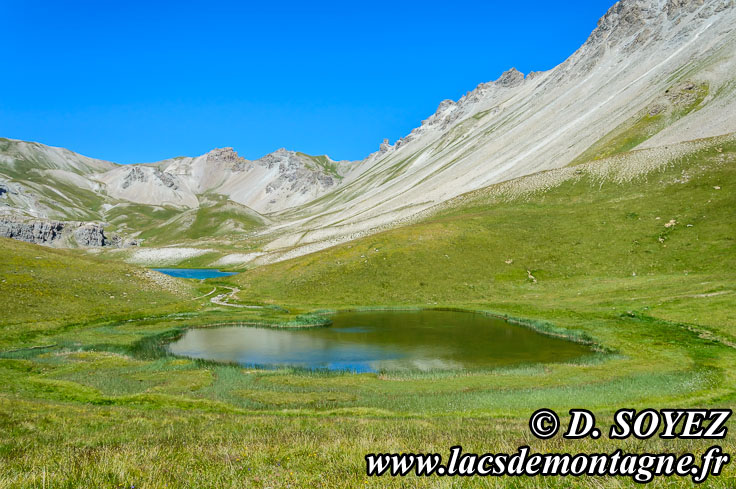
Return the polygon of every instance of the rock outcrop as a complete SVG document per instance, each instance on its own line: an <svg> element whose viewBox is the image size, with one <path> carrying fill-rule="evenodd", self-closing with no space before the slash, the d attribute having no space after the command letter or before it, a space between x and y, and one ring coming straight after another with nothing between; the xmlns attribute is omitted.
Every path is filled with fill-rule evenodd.
<svg viewBox="0 0 736 489"><path fill-rule="evenodd" d="M122 188L125 189L129 188L133 183L138 182L145 182L146 178L143 170L139 167L131 167L124 178L121 185Z"/></svg>
<svg viewBox="0 0 736 489"><path fill-rule="evenodd" d="M69 245L71 241L79 247L127 247L140 245L139 241L134 239L126 239L116 233L105 233L104 226L98 223L89 223L47 220L28 220L12 217L0 217L0 237L9 238L36 244L48 245L61 244Z"/></svg>
<svg viewBox="0 0 736 489"><path fill-rule="evenodd" d="M517 69L512 67L512 68L502 74L494 83L498 86L508 88L513 88L523 83L525 78L523 73L519 72Z"/></svg>
<svg viewBox="0 0 736 489"><path fill-rule="evenodd" d="M158 180L166 187L177 190L178 186L174 176L157 168L153 169L135 166L129 169L121 184L121 189L126 189L130 187L136 182L143 183L149 182L152 176Z"/></svg>
<svg viewBox="0 0 736 489"><path fill-rule="evenodd" d="M170 174L157 169L154 171L154 175L167 187L176 190L179 188L174 177Z"/></svg>
<svg viewBox="0 0 736 489"><path fill-rule="evenodd" d="M85 224L78 227L73 230L73 235L78 245L86 247L100 247L105 246L108 242L104 232L104 228L98 224L93 223L91 224Z"/></svg>
<svg viewBox="0 0 736 489"><path fill-rule="evenodd" d="M217 148L209 152L206 156L207 165L221 165L225 168L234 171L245 171L249 162L244 158L239 156L237 152L231 147L226 147L224 148Z"/></svg>
<svg viewBox="0 0 736 489"><path fill-rule="evenodd" d="M0 237L4 237L37 244L47 244L53 241L61 239L64 226L63 222L55 221L29 221L25 222L8 218L0 218Z"/></svg>
<svg viewBox="0 0 736 489"><path fill-rule="evenodd" d="M307 167L302 159L297 153L286 150L282 148L254 162L269 169L278 168L278 177L266 186L266 193L269 194L278 189L287 189L291 193L296 193L305 194L315 188L324 188L333 186L336 183L333 177L318 169L311 169Z"/></svg>

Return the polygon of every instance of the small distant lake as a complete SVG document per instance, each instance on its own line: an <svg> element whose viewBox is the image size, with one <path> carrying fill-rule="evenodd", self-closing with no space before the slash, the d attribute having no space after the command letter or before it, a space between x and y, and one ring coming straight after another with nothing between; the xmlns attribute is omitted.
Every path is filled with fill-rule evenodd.
<svg viewBox="0 0 736 489"><path fill-rule="evenodd" d="M192 279L204 279L222 277L235 275L235 272L225 272L215 269L200 269L194 268L190 269L182 268L152 268L156 271L173 277Z"/></svg>
<svg viewBox="0 0 736 489"><path fill-rule="evenodd" d="M380 311L339 313L331 316L333 325L321 328L283 329L233 326L189 330L178 340L168 345L169 351L175 355L270 368L290 366L312 369L347 370L366 372L401 370L445 370L478 369L534 363L565 362L592 353L586 346L559 338L543 335L527 328L510 324L503 320L469 312L425 310L421 311Z"/></svg>

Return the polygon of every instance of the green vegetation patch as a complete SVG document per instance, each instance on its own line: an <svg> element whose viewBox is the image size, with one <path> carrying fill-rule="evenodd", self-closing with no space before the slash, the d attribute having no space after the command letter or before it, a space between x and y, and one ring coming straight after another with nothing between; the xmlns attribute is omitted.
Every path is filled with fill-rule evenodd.
<svg viewBox="0 0 736 489"><path fill-rule="evenodd" d="M696 83L685 81L672 86L640 113L618 126L594 144L575 159L570 165L580 164L591 160L595 160L630 151L676 121L693 111L699 109L709 92L709 85L705 83Z"/></svg>

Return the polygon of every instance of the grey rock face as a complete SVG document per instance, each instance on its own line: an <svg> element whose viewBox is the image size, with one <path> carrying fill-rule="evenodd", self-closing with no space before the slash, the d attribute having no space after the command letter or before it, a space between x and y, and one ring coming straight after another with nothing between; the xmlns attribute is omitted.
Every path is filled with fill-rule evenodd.
<svg viewBox="0 0 736 489"><path fill-rule="evenodd" d="M73 230L73 235L78 245L86 247L101 247L106 245L106 237L104 233L104 229L99 224L84 224Z"/></svg>
<svg viewBox="0 0 736 489"><path fill-rule="evenodd" d="M443 112L456 106L456 102L452 100L448 99L444 100L440 103L436 112L439 113Z"/></svg>
<svg viewBox="0 0 736 489"><path fill-rule="evenodd" d="M177 190L178 186L176 183L175 177L168 173L157 169L154 171L154 175L167 187Z"/></svg>
<svg viewBox="0 0 736 489"><path fill-rule="evenodd" d="M554 76L544 82L559 83L563 80L579 79L588 75L605 56L607 52L616 51L624 55L647 49L652 45L663 41L672 45L672 50L681 43L676 37L671 37L673 32L678 32L677 36L683 36L701 21L709 18L721 11L734 8L736 3L732 0L621 0L613 5L600 20L588 39L573 55L555 69ZM675 29L675 25L682 28Z"/></svg>
<svg viewBox="0 0 736 489"><path fill-rule="evenodd" d="M103 225L98 223L88 223L42 220L24 220L12 217L0 217L0 237L9 238L36 244L51 245L61 241L62 239L72 237L78 246L87 247L121 247L138 246L140 242L134 239L125 239L114 233L106 234Z"/></svg>
<svg viewBox="0 0 736 489"><path fill-rule="evenodd" d="M255 163L265 167L271 169L278 165L279 169L279 173L283 173L289 170L294 170L303 165L296 154L285 149L281 148L255 161Z"/></svg>
<svg viewBox="0 0 736 489"><path fill-rule="evenodd" d="M391 146L388 139L384 139L382 143L380 144L379 149L379 153L383 154L389 150Z"/></svg>
<svg viewBox="0 0 736 489"><path fill-rule="evenodd" d="M524 74L520 72L515 68L511 68L511 69L503 73L494 83L498 86L508 88L512 88L518 86L524 82Z"/></svg>
<svg viewBox="0 0 736 489"><path fill-rule="evenodd" d="M4 237L32 243L42 244L46 244L61 238L62 232L64 228L64 223L57 221L34 221L26 222L18 221L8 218L0 218L0 237Z"/></svg>
<svg viewBox="0 0 736 489"><path fill-rule="evenodd" d="M279 177L267 185L265 190L267 194L272 193L277 190L287 190L294 193L305 194L311 191L317 186L323 188L332 186L336 183L334 178L320 169L308 168L300 156L294 152L288 151L282 148L254 162L269 169L278 168Z"/></svg>
<svg viewBox="0 0 736 489"><path fill-rule="evenodd" d="M224 166L224 167L234 171L245 171L249 162L244 158L240 157L236 151L231 147L227 147L223 148L217 148L211 151L207 155L207 164L219 164Z"/></svg>
<svg viewBox="0 0 736 489"><path fill-rule="evenodd" d="M131 168L126 175L121 186L124 189L128 189L134 182L149 182L151 173L149 169L144 170L144 169L136 166ZM176 177L169 173L163 171L157 168L153 169L153 176L163 183L167 187L175 190L179 188L177 184Z"/></svg>
<svg viewBox="0 0 736 489"><path fill-rule="evenodd" d="M124 179L122 184L122 188L125 189L131 186L135 182L146 182L146 177L144 171L138 167L132 167L128 172Z"/></svg>
<svg viewBox="0 0 736 489"><path fill-rule="evenodd" d="M668 19L672 19L678 15L683 11L691 12L695 10L704 4L704 0L668 0L665 9Z"/></svg>
<svg viewBox="0 0 736 489"><path fill-rule="evenodd" d="M614 46L622 42L628 42L631 37L638 36L638 45L643 45L647 39L657 37L656 31L661 29L665 21L680 22L677 18L697 11L699 17L706 18L727 8L734 8L734 0L667 0L662 9L661 3L648 0L621 0L612 6L604 16L599 20L598 25L585 45L605 43L609 47ZM644 28L648 26L649 30Z"/></svg>

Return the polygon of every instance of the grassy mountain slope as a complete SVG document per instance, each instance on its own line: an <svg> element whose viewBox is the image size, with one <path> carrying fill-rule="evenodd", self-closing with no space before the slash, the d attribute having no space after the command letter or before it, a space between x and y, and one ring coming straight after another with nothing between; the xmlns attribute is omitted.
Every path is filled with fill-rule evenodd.
<svg viewBox="0 0 736 489"><path fill-rule="evenodd" d="M0 319L0 345L18 346L28 341L44 344L44 336L71 323L80 323L101 318L125 317L143 309L152 309L183 301L192 296L193 290L189 284L173 281L149 271L121 263L103 262L64 250L52 249L8 239L0 238L0 299L3 313ZM42 331L42 337L36 337Z"/></svg>
<svg viewBox="0 0 736 489"><path fill-rule="evenodd" d="M262 227L266 221L262 216L245 206L229 200L225 197L213 194L201 199L199 208L176 213L172 218L149 227L142 232L140 237L146 239L147 243L154 245L158 244L211 238L236 237L241 237L246 233Z"/></svg>

